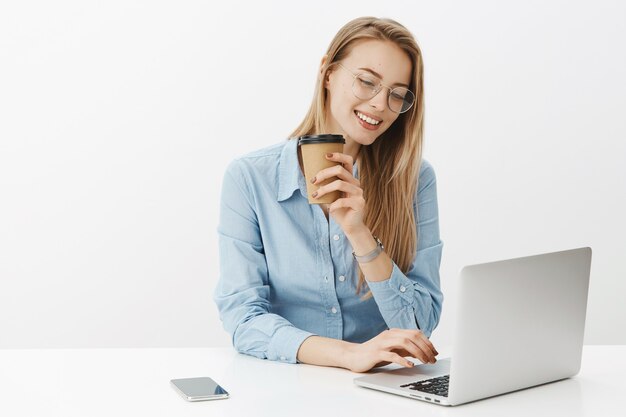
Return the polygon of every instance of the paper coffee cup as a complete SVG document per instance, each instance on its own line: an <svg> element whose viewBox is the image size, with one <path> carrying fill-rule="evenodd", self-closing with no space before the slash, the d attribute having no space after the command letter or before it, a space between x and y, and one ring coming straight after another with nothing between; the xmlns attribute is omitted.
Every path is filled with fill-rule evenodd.
<svg viewBox="0 0 626 417"><path fill-rule="evenodd" d="M333 153L338 152L343 153L343 149L345 141L342 135L330 134L323 134L319 135L308 135L300 137L298 141L298 145L301 150L303 165L307 187L307 193L309 204L329 204L335 201L341 197L341 191L334 191L324 195L319 198L313 198L312 193L316 191L322 186L335 181L337 177L328 178L320 183L312 184L311 179L315 177L321 170L337 165L341 165L341 163L329 160L325 157L326 153Z"/></svg>

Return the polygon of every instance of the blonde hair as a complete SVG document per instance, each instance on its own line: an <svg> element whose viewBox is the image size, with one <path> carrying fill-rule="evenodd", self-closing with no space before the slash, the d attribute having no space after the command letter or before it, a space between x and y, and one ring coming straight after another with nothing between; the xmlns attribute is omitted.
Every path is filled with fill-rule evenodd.
<svg viewBox="0 0 626 417"><path fill-rule="evenodd" d="M394 20L371 17L362 17L351 21L341 28L329 46L320 76L317 81L313 101L305 118L292 133L293 137L324 132L327 96L324 80L331 65L344 59L358 41L374 39L393 42L407 54L412 64L411 80L409 87L416 95L415 105L408 111L399 115L395 122L370 146L361 146L358 157L359 177L365 200L364 221L372 233L381 239L389 256L405 274L409 271L417 249L416 217L417 203L415 199L422 155L424 106L423 95L423 65L421 52L412 34L403 26ZM361 291L365 282L363 272L359 270L357 292ZM372 295L368 291L366 298Z"/></svg>

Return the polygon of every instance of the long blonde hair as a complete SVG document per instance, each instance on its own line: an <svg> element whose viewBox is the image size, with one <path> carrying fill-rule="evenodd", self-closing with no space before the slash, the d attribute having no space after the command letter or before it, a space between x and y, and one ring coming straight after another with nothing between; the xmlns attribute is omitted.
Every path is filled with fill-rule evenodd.
<svg viewBox="0 0 626 417"><path fill-rule="evenodd" d="M417 249L416 219L414 212L418 204L414 200L417 188L422 152L424 107L423 94L423 65L421 52L412 34L403 26L394 20L371 17L361 17L347 23L336 35L329 46L321 74L318 78L312 104L304 119L291 135L293 137L324 132L327 94L323 83L330 66L346 57L356 42L369 39L391 41L400 47L410 58L412 65L411 79L409 88L415 93L416 99L414 106L407 112L399 115L395 122L370 146L361 146L358 157L359 177L365 200L364 221L372 233L384 243L386 252L406 275L410 268ZM365 282L363 272L359 269L357 292L361 291ZM372 295L368 291L366 298Z"/></svg>

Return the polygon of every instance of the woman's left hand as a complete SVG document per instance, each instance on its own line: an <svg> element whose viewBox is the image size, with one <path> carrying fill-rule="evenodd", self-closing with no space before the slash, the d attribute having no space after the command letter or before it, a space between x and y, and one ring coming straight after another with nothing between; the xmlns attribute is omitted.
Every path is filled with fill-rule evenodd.
<svg viewBox="0 0 626 417"><path fill-rule="evenodd" d="M353 176L353 158L349 155L337 152L330 156L326 155L326 159L342 163L319 171L316 175L314 184L318 184L327 179L333 177L338 177L335 181L320 187L317 191L316 197L320 197L323 195L333 191L340 191L343 193L341 198L329 205L329 213L346 234L356 231L365 227L364 222L364 215L365 201L363 197L363 191L360 186L360 181Z"/></svg>

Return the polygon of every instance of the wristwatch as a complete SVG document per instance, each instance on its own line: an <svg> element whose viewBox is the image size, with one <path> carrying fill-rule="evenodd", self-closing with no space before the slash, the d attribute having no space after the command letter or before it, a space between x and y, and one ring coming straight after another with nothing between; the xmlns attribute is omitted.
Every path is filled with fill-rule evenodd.
<svg viewBox="0 0 626 417"><path fill-rule="evenodd" d="M353 256L356 261L360 263L366 263L371 261L375 259L379 254L383 252L384 248L384 247L382 243L378 237L374 236L373 236L377 243L377 245L375 249L368 253L362 256L357 256L354 251L352 254Z"/></svg>

